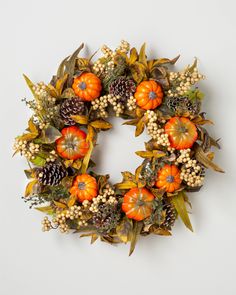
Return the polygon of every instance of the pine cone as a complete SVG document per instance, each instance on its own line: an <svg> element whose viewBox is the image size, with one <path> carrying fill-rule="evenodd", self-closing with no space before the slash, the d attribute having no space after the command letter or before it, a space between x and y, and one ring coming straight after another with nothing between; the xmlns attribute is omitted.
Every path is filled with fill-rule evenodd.
<svg viewBox="0 0 236 295"><path fill-rule="evenodd" d="M38 169L37 172L39 182L43 184L44 185L48 185L55 186L59 184L63 178L67 176L67 172L61 163L48 163L43 167Z"/></svg>
<svg viewBox="0 0 236 295"><path fill-rule="evenodd" d="M103 234L107 233L117 226L118 222L120 218L120 212L117 207L116 205L108 205L104 204L99 206L98 211L99 212L95 213L92 220L93 224L96 228L99 233Z"/></svg>
<svg viewBox="0 0 236 295"><path fill-rule="evenodd" d="M123 77L119 77L111 83L109 87L109 93L115 96L119 96L118 95L121 97L120 100L123 104L124 103L130 98L131 95L132 97L136 89L136 87L135 82L131 79L130 79Z"/></svg>
<svg viewBox="0 0 236 295"><path fill-rule="evenodd" d="M73 115L82 115L84 114L86 109L85 106L84 102L81 101L80 98L68 98L64 100L60 107L60 114L62 118L66 125L74 125L77 123L70 117Z"/></svg>
<svg viewBox="0 0 236 295"><path fill-rule="evenodd" d="M171 97L167 97L166 101L168 108L175 112L183 113L189 112L191 115L195 115L199 113L200 111L200 105L201 105L199 100L192 101L187 97L177 97L175 98Z"/></svg>
<svg viewBox="0 0 236 295"><path fill-rule="evenodd" d="M176 211L174 207L171 203L166 201L164 204L163 209L164 211L165 209L165 219L163 223L162 222L162 227L167 228L165 229L171 230L171 229L175 222L177 216Z"/></svg>

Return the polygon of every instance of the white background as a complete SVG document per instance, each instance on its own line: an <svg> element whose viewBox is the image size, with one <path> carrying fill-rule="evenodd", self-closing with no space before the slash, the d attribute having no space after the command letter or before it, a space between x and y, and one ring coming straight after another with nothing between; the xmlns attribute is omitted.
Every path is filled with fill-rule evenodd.
<svg viewBox="0 0 236 295"><path fill-rule="evenodd" d="M198 294L231 295L236 294L235 276L236 222L236 195L235 191L236 171L235 151L236 101L235 65L236 43L235 1L180 0L176 1L150 0L122 1L71 1L35 1L31 0L11 1L0 0L1 59L0 68L1 79L0 152L1 195L0 204L0 295L81 294L183 294ZM215 126L208 128L215 138L221 137L222 150L216 154L216 162L227 170L224 175L208 171L204 188L199 193L191 194L193 208L191 217L195 233L188 232L179 221L173 232L173 237L162 237L154 236L140 239L134 255L128 257L128 246L114 247L98 242L91 247L88 239L80 239L75 235L62 235L57 232L42 233L40 223L42 216L39 212L29 210L21 198L26 182L23 171L26 166L24 159L19 157L11 159L13 138L24 130L29 114L25 106L19 99L30 95L22 78L22 72L26 73L34 81L48 81L57 68L59 61L77 48L83 40L87 45L85 53L91 53L106 43L114 48L121 39L126 39L133 45L139 47L143 41L147 42L149 56L173 57L180 53L182 57L176 68L192 62L194 56L198 56L200 69L209 79L200 84L206 95L204 107L209 117L215 121ZM112 174L112 180L120 180L120 171L134 169L140 161L133 152L142 149L145 136L134 140L132 127L119 126L121 122L117 119L115 129L101 136L97 154L99 158L98 171Z"/></svg>

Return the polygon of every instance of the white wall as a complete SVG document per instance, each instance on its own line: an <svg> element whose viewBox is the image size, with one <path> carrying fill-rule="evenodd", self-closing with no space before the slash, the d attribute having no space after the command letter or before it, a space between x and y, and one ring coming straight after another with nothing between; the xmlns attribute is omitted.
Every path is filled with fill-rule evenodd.
<svg viewBox="0 0 236 295"><path fill-rule="evenodd" d="M168 1L159 0L113 1L81 1L77 0L57 1L34 0L8 1L0 0L1 61L0 66L1 83L0 136L0 186L1 190L0 209L0 294L6 295L77 294L183 294L198 294L231 295L236 294L235 278L236 218L236 199L235 186L236 174L235 145L236 107L235 58L236 50L235 35L236 31L235 10L235 1L188 0ZM42 233L40 229L41 214L28 209L20 198L26 183L23 171L27 163L21 158L11 158L12 152L11 147L13 138L25 128L29 113L20 99L29 95L21 75L24 71L35 81L49 81L60 60L73 51L83 40L87 45L86 53L91 53L104 43L115 47L120 39L125 39L135 46L140 46L143 41L147 42L150 56L173 57L180 53L182 57L178 64L178 68L191 62L195 55L199 58L201 71L209 78L201 85L206 94L205 107L209 117L215 121L215 125L209 129L214 137L221 137L222 150L216 154L216 161L225 168L226 174L222 175L209 171L205 186L200 193L192 194L191 199L193 206L191 217L195 232L190 234L179 221L171 238L154 236L141 239L133 256L128 258L128 246L113 247L99 242L93 246L89 246L89 241L74 235L61 235L57 232ZM132 139L129 152L126 148L126 141L130 139L133 132L132 127L119 127L121 121L117 120L116 129L100 138L103 164L98 167L103 172L111 172L113 180L119 180L119 171L133 169L137 166L138 160L132 153L142 147L144 138ZM124 153L122 160L115 156L120 150Z"/></svg>

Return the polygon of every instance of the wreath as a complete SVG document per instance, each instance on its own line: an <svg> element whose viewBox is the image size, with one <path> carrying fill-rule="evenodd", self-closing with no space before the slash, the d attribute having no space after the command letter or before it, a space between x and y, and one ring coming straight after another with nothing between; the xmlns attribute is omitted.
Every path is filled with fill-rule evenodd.
<svg viewBox="0 0 236 295"><path fill-rule="evenodd" d="M220 148L217 140L213 139L203 126L212 123L201 110L203 94L196 85L204 76L198 72L197 59L181 71L173 71L173 66L180 56L173 59L163 58L147 59L144 43L139 52L124 40L114 51L105 45L101 48L102 56L92 63L95 54L89 58L78 57L83 44L70 56L64 59L49 84L42 82L35 84L24 74L25 80L33 95L33 100L22 99L33 112L28 122L27 132L17 137L14 146L15 153L19 153L26 157L29 167L25 172L30 181L26 187L24 199L30 206L47 214L42 221L43 232L58 228L63 233L71 232L80 233L82 237L89 236L93 244L97 239L112 244L130 242L130 255L133 251L139 235L146 236L150 234L169 236L176 219L180 218L188 229L193 230L188 213L188 206L192 206L186 193L199 191L203 184L206 169L211 168L219 172L225 172L212 161L215 154L211 151L212 147ZM134 173L128 171L122 172L123 180L115 185L109 182L109 175L98 175L93 170L95 163L91 158L99 133L111 129L112 125L106 119L113 115L123 118L125 125L133 125L135 129L135 136L139 136L145 129L150 137L149 141L145 143L145 149L135 153L144 160Z"/></svg>

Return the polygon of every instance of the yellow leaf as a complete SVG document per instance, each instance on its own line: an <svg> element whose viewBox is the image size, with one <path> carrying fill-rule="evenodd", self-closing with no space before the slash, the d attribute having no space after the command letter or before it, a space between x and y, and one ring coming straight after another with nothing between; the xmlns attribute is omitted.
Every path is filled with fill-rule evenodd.
<svg viewBox="0 0 236 295"><path fill-rule="evenodd" d="M143 65L147 66L147 60L145 50L146 44L144 43L141 48L139 54L139 63L140 61Z"/></svg>
<svg viewBox="0 0 236 295"><path fill-rule="evenodd" d="M136 48L132 48L130 51L130 56L128 60L128 64L130 65L134 64L137 60L138 58L138 54Z"/></svg>
<svg viewBox="0 0 236 295"><path fill-rule="evenodd" d="M127 171L123 171L125 172L121 172L121 173L123 177L123 181L134 181L135 179L135 177L131 172Z"/></svg>
<svg viewBox="0 0 236 295"><path fill-rule="evenodd" d="M29 141L37 137L38 134L32 133L26 133L22 135L17 137L18 140L27 141Z"/></svg>
<svg viewBox="0 0 236 295"><path fill-rule="evenodd" d="M135 152L137 155L143 158L152 158L153 156L153 152L151 151L139 151Z"/></svg>
<svg viewBox="0 0 236 295"><path fill-rule="evenodd" d="M71 195L67 203L67 206L70 207L71 207L75 204L76 200L76 196L72 195Z"/></svg>
<svg viewBox="0 0 236 295"><path fill-rule="evenodd" d="M144 165L141 165L137 167L135 171L135 179L137 183L139 180L140 174L142 170L143 166Z"/></svg>
<svg viewBox="0 0 236 295"><path fill-rule="evenodd" d="M95 128L98 129L108 129L112 128L112 124L111 124L108 122L104 120L97 120L92 122L91 121L90 125Z"/></svg>
<svg viewBox="0 0 236 295"><path fill-rule="evenodd" d="M59 94L57 90L53 85L49 84L47 86L49 93L52 97L58 98L59 96Z"/></svg>
<svg viewBox="0 0 236 295"><path fill-rule="evenodd" d="M135 137L137 137L141 134L143 133L145 126L145 124L142 118L141 118L137 124L136 127L135 133Z"/></svg>
<svg viewBox="0 0 236 295"><path fill-rule="evenodd" d="M185 225L189 230L193 231L193 230L188 214L185 203L185 199L184 195L185 195L183 191L180 191L179 193L171 198L171 201L179 215Z"/></svg>
<svg viewBox="0 0 236 295"><path fill-rule="evenodd" d="M56 83L56 87L55 87L59 95L63 94L62 93L63 87L68 77L68 74L65 74L62 78L58 79Z"/></svg>
<svg viewBox="0 0 236 295"><path fill-rule="evenodd" d="M152 153L153 151L153 156L156 158L164 157L166 155L163 151L157 150L153 150Z"/></svg>
<svg viewBox="0 0 236 295"><path fill-rule="evenodd" d="M88 128L88 131L86 139L88 141L92 141L93 143L96 134L94 128L92 126L88 125L87 130Z"/></svg>
<svg viewBox="0 0 236 295"><path fill-rule="evenodd" d="M81 168L82 163L80 159L77 159L77 160L73 162L72 167L78 170Z"/></svg>
<svg viewBox="0 0 236 295"><path fill-rule="evenodd" d="M135 182L131 181L125 181L121 183L118 183L115 185L117 189L122 189L120 190L125 189L129 189L137 187L137 184Z"/></svg>
<svg viewBox="0 0 236 295"><path fill-rule="evenodd" d="M53 201L55 205L59 208L63 209L67 208L67 205L63 203L57 201Z"/></svg>
<svg viewBox="0 0 236 295"><path fill-rule="evenodd" d="M38 136L38 130L32 119L32 117L28 122L28 127L30 132L34 134L37 134Z"/></svg>
<svg viewBox="0 0 236 295"><path fill-rule="evenodd" d="M65 160L64 163L65 167L67 168L71 166L72 166L73 162L73 160Z"/></svg>
<svg viewBox="0 0 236 295"><path fill-rule="evenodd" d="M88 117L84 115L72 115L71 117L75 122L80 124L85 125L88 123Z"/></svg>
<svg viewBox="0 0 236 295"><path fill-rule="evenodd" d="M33 180L27 184L25 191L25 197L27 197L33 193L34 186L39 182L37 181L39 180L35 179Z"/></svg>
<svg viewBox="0 0 236 295"><path fill-rule="evenodd" d="M93 148L93 144L92 141L89 141L89 149L83 160L81 167L81 173L84 174L86 173L90 159L92 152Z"/></svg>

